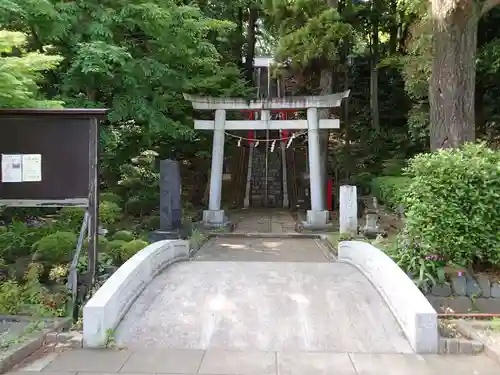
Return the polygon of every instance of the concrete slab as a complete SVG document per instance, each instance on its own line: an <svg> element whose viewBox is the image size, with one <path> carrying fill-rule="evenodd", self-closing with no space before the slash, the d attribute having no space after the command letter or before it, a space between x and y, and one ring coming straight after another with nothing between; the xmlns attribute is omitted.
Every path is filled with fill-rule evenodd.
<svg viewBox="0 0 500 375"><path fill-rule="evenodd" d="M131 351L88 349L81 349L72 351L62 352L45 367L43 369L44 372L82 372L115 373L119 371L131 355Z"/></svg>
<svg viewBox="0 0 500 375"><path fill-rule="evenodd" d="M347 353L333 353L311 352L306 353L302 352L297 352L293 353L278 353L277 358L277 362L278 374L283 375L325 375L329 374L342 375L357 375L357 374Z"/></svg>
<svg viewBox="0 0 500 375"><path fill-rule="evenodd" d="M369 281L351 265L337 263L261 262L241 262L195 261L174 265L152 282L134 304L114 334L118 344L133 348L223 349L233 350L365 352L391 353L412 351L391 313Z"/></svg>
<svg viewBox="0 0 500 375"><path fill-rule="evenodd" d="M141 350L134 352L120 370L121 373L141 373L146 368L148 372L159 373L170 373L185 374L196 373L199 368L204 352L200 350L157 349L153 350Z"/></svg>
<svg viewBox="0 0 500 375"><path fill-rule="evenodd" d="M499 364L487 357L482 355L478 356L462 355L430 355L425 357L427 364L432 371L428 374L442 374L465 375L496 375L500 374L500 369Z"/></svg>
<svg viewBox="0 0 500 375"><path fill-rule="evenodd" d="M246 375L276 375L276 353L272 352L252 351L238 351L216 350L208 350L205 354L198 373L201 374L208 374L229 375L233 374Z"/></svg>
<svg viewBox="0 0 500 375"><path fill-rule="evenodd" d="M355 353L350 355L353 364L357 371L357 375L378 375L382 374L387 375L421 375L434 374L431 368L422 356L411 354L407 355L401 354L397 355L391 354L359 354Z"/></svg>
<svg viewBox="0 0 500 375"><path fill-rule="evenodd" d="M466 355L427 355L423 356L417 355L391 354L365 354L358 353L349 355L358 375L377 375L381 374L388 375L440 375L444 374L463 375L492 375L500 373L500 369L496 363L489 358L483 355L470 356Z"/></svg>
<svg viewBox="0 0 500 375"><path fill-rule="evenodd" d="M327 253L327 249L323 246L319 246L318 240L310 239L266 238L224 237L219 238L215 238L208 242L195 254L194 259L201 261L241 261L246 262L250 261L273 262L328 262L332 255Z"/></svg>

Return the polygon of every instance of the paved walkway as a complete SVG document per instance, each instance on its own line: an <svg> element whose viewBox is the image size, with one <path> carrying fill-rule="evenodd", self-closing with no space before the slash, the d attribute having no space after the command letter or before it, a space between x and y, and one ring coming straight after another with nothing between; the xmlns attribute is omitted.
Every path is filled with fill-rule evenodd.
<svg viewBox="0 0 500 375"><path fill-rule="evenodd" d="M411 349L390 311L374 288L363 275L350 265L338 263L194 261L177 264L154 280L134 304L120 325L115 336L118 344L131 348L221 349L227 350L302 351L359 352L372 353L412 353Z"/></svg>
<svg viewBox="0 0 500 375"><path fill-rule="evenodd" d="M106 349L100 350L87 350L81 349L58 354L52 353L15 373L15 375L32 375L36 372L45 375L84 375L139 374L143 375L164 374L192 375L196 374L211 375L381 375L500 375L500 369L496 363L483 355L475 356L440 356L436 355L424 356L409 354L380 354L308 352L270 352L248 351L152 349L135 351Z"/></svg>
<svg viewBox="0 0 500 375"><path fill-rule="evenodd" d="M16 375L27 375L42 371L46 375L176 374L183 375L435 375L500 375L500 367L486 356L420 356L413 353L391 313L369 281L353 267L335 261L321 243L311 239L248 238L220 237L206 244L191 261L175 264L157 277L135 302L115 333L115 341L128 349L74 350L58 354L51 353L21 369ZM292 230L293 220L287 213L268 214L254 214L238 222L237 231L274 233Z"/></svg>
<svg viewBox="0 0 500 375"><path fill-rule="evenodd" d="M234 232L239 233L287 233L294 232L295 225L295 221L287 210L265 209L252 210L243 210L235 212L231 215L231 219L236 225Z"/></svg>
<svg viewBox="0 0 500 375"><path fill-rule="evenodd" d="M322 241L311 239L297 238L293 239L275 238L255 238L254 237L230 237L214 238L210 240L195 254L194 259L200 261L248 261L271 262L327 262L333 259L333 255Z"/></svg>

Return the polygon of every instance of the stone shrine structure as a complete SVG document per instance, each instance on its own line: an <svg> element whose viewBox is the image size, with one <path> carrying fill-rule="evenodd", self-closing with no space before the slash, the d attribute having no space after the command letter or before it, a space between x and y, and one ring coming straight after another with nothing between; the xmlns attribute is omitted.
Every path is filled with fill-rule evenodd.
<svg viewBox="0 0 500 375"><path fill-rule="evenodd" d="M214 132L209 197L209 209L204 211L203 218L204 224L211 227L223 226L225 222L225 216L221 206L222 183L223 177L225 135L227 131L246 130L257 130L275 131L279 130L306 131L308 139L308 156L311 208L307 212L307 220L305 224L316 227L320 227L326 225L329 219L329 212L325 206L323 181L325 181L321 166L323 160L322 156L326 150L322 150L319 132L324 129L338 129L340 125L339 119L319 119L318 114L319 109L339 107L343 99L349 96L350 90L344 92L321 96L289 97L248 100L237 98L224 98L202 97L184 94L184 98L192 103L194 110L215 111L215 120L195 120L194 128L198 130L209 130ZM307 110L307 120L271 120L271 110L291 110ZM226 111L243 111L241 110L260 112L260 120L226 120ZM285 148L284 143L280 147Z"/></svg>

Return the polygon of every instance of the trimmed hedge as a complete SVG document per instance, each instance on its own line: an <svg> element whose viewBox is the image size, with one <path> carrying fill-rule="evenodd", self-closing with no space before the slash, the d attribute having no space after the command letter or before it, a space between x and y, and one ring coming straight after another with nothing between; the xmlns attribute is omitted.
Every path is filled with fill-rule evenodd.
<svg viewBox="0 0 500 375"><path fill-rule="evenodd" d="M384 176L374 178L371 183L371 189L372 193L378 200L380 202L384 204L389 208L396 209L399 204L403 203L403 197L406 190L411 183L412 179L410 177L398 176Z"/></svg>
<svg viewBox="0 0 500 375"><path fill-rule="evenodd" d="M478 261L500 267L500 151L491 149L484 144L467 144L458 149L448 149L417 156L410 161L407 171L413 177L410 188L405 192L405 236L413 246L417 246L422 255L438 255L456 264L469 267Z"/></svg>

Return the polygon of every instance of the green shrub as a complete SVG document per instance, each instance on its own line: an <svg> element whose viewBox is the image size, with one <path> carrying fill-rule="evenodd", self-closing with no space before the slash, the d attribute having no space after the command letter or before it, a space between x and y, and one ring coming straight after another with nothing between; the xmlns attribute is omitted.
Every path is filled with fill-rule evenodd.
<svg viewBox="0 0 500 375"><path fill-rule="evenodd" d="M108 253L110 254L112 258L115 265L119 265L123 263L122 256L122 249L125 244L127 244L127 241L122 240L118 239L114 239L110 241L109 242L107 248Z"/></svg>
<svg viewBox="0 0 500 375"><path fill-rule="evenodd" d="M113 224L117 222L121 217L122 210L119 205L113 202L105 201L100 203L99 210L99 219L102 224L107 225Z"/></svg>
<svg viewBox="0 0 500 375"><path fill-rule="evenodd" d="M59 231L52 234L50 234L42 238L33 244L33 249L35 252L32 259L52 263L62 263L70 261L71 256L76 247L77 239L76 235L72 232Z"/></svg>
<svg viewBox="0 0 500 375"><path fill-rule="evenodd" d="M378 177L373 179L371 185L372 193L381 203L385 204L388 208L395 209L399 204L403 203L403 198L404 194L411 182L411 177L401 176L398 177L394 176L385 176L383 177Z"/></svg>
<svg viewBox="0 0 500 375"><path fill-rule="evenodd" d="M29 248L25 234L23 233L16 232L12 230L4 229L0 234L0 257L4 259L9 262L15 259L16 254L21 255L25 255L29 252Z"/></svg>
<svg viewBox="0 0 500 375"><path fill-rule="evenodd" d="M156 230L160 228L160 216L150 216L146 221L145 229L154 230Z"/></svg>
<svg viewBox="0 0 500 375"><path fill-rule="evenodd" d="M159 208L159 203L158 192L152 191L146 192L140 196L133 196L126 201L125 205L125 209L128 214L134 216L143 216L150 213L154 211Z"/></svg>
<svg viewBox="0 0 500 375"><path fill-rule="evenodd" d="M29 315L37 317L56 316L61 316L62 311L62 307L65 301L65 296L51 293L40 283L40 276L43 270L43 266L36 263L31 263L28 267L26 274L25 272L23 283L19 283L13 280L8 280L4 282L0 283L0 314L18 315ZM0 341L0 349L2 344Z"/></svg>
<svg viewBox="0 0 500 375"><path fill-rule="evenodd" d="M394 158L392 159L388 159L383 161L382 166L382 171L381 171L384 176L401 176L406 165L406 159Z"/></svg>
<svg viewBox="0 0 500 375"><path fill-rule="evenodd" d="M100 195L100 203L105 202L109 202L114 203L121 207L121 206L123 203L123 202L122 198L118 195L112 192L102 192Z"/></svg>
<svg viewBox="0 0 500 375"><path fill-rule="evenodd" d="M51 233L54 229L50 225L45 225L38 227L30 227L25 223L18 221L14 221L7 227L3 227L0 231L0 257L4 259L6 262L10 263L21 257L23 257L31 254L33 244L45 236Z"/></svg>
<svg viewBox="0 0 500 375"><path fill-rule="evenodd" d="M131 258L134 255L141 250L147 246L148 246L148 242L145 241L140 239L138 239L127 243L122 246L121 251L121 260L124 262Z"/></svg>
<svg viewBox="0 0 500 375"><path fill-rule="evenodd" d="M100 275L106 273L106 268L113 265L113 260L110 254L104 253L98 253L98 257L97 261L98 265L97 274ZM82 274L87 272L88 266L88 252L83 252L85 253L80 254L79 261L77 265L77 269L78 273Z"/></svg>
<svg viewBox="0 0 500 375"><path fill-rule="evenodd" d="M83 219L84 219L85 209L81 207L76 207L73 206L69 207L63 207L59 212L57 216L57 221L60 226L65 226L69 229L75 231L79 231L82 225Z"/></svg>
<svg viewBox="0 0 500 375"><path fill-rule="evenodd" d="M500 152L488 148L483 144L468 144L459 149L449 149L420 155L411 160L407 172L414 176L410 185L405 191L404 201L406 218L404 233L409 242L408 246L417 247L422 254L436 254L454 263L468 267L478 260L500 266Z"/></svg>
<svg viewBox="0 0 500 375"><path fill-rule="evenodd" d="M124 230L122 230L117 232L112 236L113 241L114 240L121 240L127 242L131 241L135 239L134 235L132 232Z"/></svg>

